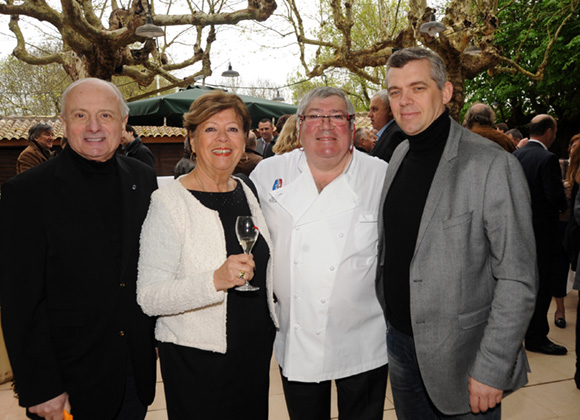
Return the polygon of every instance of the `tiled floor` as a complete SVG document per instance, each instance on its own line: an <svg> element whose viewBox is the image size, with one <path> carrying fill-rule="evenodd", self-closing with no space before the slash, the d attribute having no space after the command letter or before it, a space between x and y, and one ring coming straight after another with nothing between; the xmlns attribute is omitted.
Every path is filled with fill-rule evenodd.
<svg viewBox="0 0 580 420"><path fill-rule="evenodd" d="M573 379L575 368L575 327L578 292L572 291L565 300L568 326L562 330L551 325L550 338L557 343L566 346L570 352L565 356L549 356L533 353L528 353L532 371L528 385L503 401L503 420L580 420L580 390L576 389ZM270 420L288 420L278 366L273 361L271 369L270 408ZM23 412L12 395L9 384L0 385L0 420L26 420ZM157 396L148 413L146 420L167 420L162 382L157 383ZM389 386L385 403L384 420L396 420L391 394ZM337 419L336 402L333 400L332 418ZM553 304L548 315L552 319L555 308ZM333 391L333 399L336 395Z"/></svg>

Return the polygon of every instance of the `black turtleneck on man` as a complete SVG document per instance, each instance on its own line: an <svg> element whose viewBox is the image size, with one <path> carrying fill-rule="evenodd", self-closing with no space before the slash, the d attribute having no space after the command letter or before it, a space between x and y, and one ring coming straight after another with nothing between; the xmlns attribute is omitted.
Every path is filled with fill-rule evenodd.
<svg viewBox="0 0 580 420"><path fill-rule="evenodd" d="M385 258L383 272L387 319L394 328L408 335L413 336L410 313L410 280L409 271L424 208L430 188L450 131L449 111L447 110L424 131L414 136L409 136L409 149L400 166L386 197L383 212L385 235Z"/></svg>

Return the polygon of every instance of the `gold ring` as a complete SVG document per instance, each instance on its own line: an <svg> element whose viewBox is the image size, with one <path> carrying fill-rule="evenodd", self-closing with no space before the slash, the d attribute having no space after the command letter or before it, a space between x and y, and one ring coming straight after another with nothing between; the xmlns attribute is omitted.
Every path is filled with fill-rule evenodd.
<svg viewBox="0 0 580 420"><path fill-rule="evenodd" d="M238 277L242 280L246 279L245 278L245 274L247 274L243 271L240 271Z"/></svg>

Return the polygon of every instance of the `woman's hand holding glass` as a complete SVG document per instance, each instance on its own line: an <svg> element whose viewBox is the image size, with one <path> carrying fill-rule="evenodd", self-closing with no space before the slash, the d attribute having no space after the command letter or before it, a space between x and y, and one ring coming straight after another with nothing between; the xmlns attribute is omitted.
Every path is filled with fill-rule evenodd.
<svg viewBox="0 0 580 420"><path fill-rule="evenodd" d="M224 291L234 287L240 286L245 284L246 280L251 280L254 275L255 263L252 254L238 254L234 255L230 255L226 260L214 273L214 284L217 291Z"/></svg>

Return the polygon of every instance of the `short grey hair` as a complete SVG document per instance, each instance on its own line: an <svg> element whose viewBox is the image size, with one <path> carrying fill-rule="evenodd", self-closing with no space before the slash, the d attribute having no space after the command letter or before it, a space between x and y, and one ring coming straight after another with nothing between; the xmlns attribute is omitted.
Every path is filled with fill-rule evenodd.
<svg viewBox="0 0 580 420"><path fill-rule="evenodd" d="M355 131L355 145L356 147L360 147L362 141L367 138L369 134L366 128L357 128Z"/></svg>
<svg viewBox="0 0 580 420"><path fill-rule="evenodd" d="M371 99L375 97L378 97L386 106L390 106L388 91L386 88L375 93Z"/></svg>
<svg viewBox="0 0 580 420"><path fill-rule="evenodd" d="M464 117L464 121L463 125L470 130L475 124L477 124L484 126L494 127L496 117L494 112L491 107L485 104L481 103L475 103L469 108Z"/></svg>
<svg viewBox="0 0 580 420"><path fill-rule="evenodd" d="M36 139L41 136L44 132L52 132L54 131L52 126L46 123L41 122L34 125L29 128L28 133L28 140L31 141Z"/></svg>
<svg viewBox="0 0 580 420"><path fill-rule="evenodd" d="M313 100L320 99L324 99L331 96L338 96L345 102L347 115L355 115L355 110L354 106L342 89L334 87L324 86L326 87L318 87L308 92L301 100L297 109L297 115L302 116ZM353 129L355 120L354 118L350 120L350 128ZM296 124L300 124L300 119L298 119Z"/></svg>
<svg viewBox="0 0 580 420"><path fill-rule="evenodd" d="M442 89L447 80L447 74L444 62L438 54L426 48L418 47L412 47L399 50L392 54L387 63L387 81L390 68L402 68L411 61L422 60L429 60L431 67L431 77L436 83L439 89Z"/></svg>
<svg viewBox="0 0 580 420"><path fill-rule="evenodd" d="M121 113L121 117L124 118L129 114L129 108L127 104L123 95L117 86L111 82L96 78L83 78L85 79L80 79L72 83L66 88L61 97L61 113L66 120L65 110L66 108L66 101L69 93L76 87L82 84L89 82L96 82L105 84L111 87L114 92L119 100L119 104Z"/></svg>

